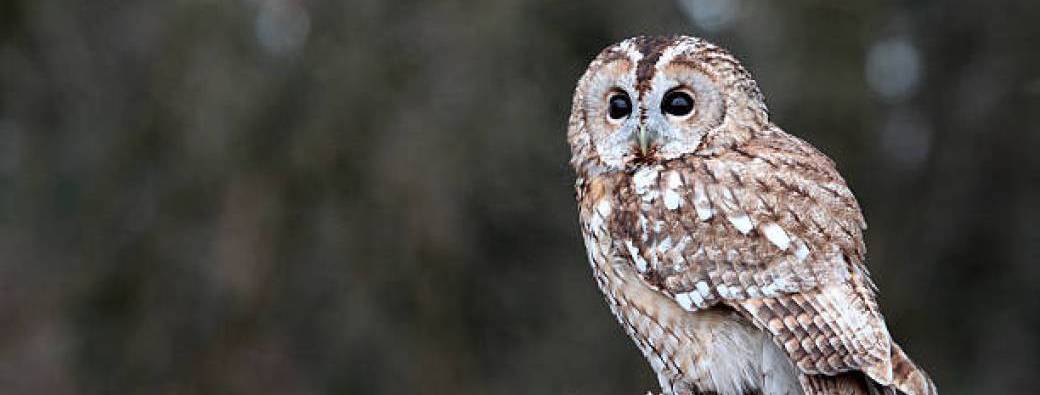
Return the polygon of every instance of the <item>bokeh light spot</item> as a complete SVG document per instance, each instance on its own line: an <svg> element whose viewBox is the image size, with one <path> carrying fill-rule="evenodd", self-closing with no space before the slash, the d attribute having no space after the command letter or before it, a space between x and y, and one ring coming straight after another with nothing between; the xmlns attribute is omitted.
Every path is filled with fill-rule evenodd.
<svg viewBox="0 0 1040 395"><path fill-rule="evenodd" d="M917 90L922 74L921 60L918 49L906 39L898 38L878 41L872 45L868 52L866 60L866 74L867 82L874 91L884 99L888 101L898 101L909 97Z"/></svg>
<svg viewBox="0 0 1040 395"><path fill-rule="evenodd" d="M740 8L740 2L737 0L681 0L679 3L683 12L686 14L687 18L691 20L699 27L707 31L718 31L728 26L735 20Z"/></svg>
<svg viewBox="0 0 1040 395"><path fill-rule="evenodd" d="M256 36L261 45L269 52L276 55L282 55L297 51L306 43L310 28L310 18L305 8L293 2L278 0L269 0L261 3L259 12L256 19Z"/></svg>

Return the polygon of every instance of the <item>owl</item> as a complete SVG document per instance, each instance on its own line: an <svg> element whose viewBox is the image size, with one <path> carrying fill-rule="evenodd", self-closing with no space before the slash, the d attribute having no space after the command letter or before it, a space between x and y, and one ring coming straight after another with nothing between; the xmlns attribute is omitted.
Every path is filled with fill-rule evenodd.
<svg viewBox="0 0 1040 395"><path fill-rule="evenodd" d="M877 305L874 285L865 266L864 220L856 199L830 159L810 145L770 122L762 94L747 70L728 51L695 37L633 37L603 50L589 65L574 93L567 137L572 153L581 228L594 277L613 314L649 362L664 394L936 394L934 383L892 339Z"/></svg>

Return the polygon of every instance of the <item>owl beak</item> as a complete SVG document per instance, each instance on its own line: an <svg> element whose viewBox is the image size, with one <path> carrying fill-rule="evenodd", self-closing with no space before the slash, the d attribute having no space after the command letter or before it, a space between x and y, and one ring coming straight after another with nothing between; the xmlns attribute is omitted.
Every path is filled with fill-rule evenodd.
<svg viewBox="0 0 1040 395"><path fill-rule="evenodd" d="M640 149L641 155L645 156L649 151L650 141L651 137L651 133L647 129L645 125L640 125L639 128L637 139Z"/></svg>

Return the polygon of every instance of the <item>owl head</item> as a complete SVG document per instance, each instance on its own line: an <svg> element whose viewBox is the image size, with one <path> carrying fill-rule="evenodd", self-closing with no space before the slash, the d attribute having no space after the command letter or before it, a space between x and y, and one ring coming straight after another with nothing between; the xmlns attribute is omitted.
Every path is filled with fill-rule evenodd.
<svg viewBox="0 0 1040 395"><path fill-rule="evenodd" d="M768 123L766 106L756 83L735 58L723 49L697 38L684 36L658 37L641 36L628 39L604 49L591 63L577 84L569 123L568 138L572 151L572 164L580 175L589 176L604 172L630 170L640 166L674 159L687 155L713 155L748 140Z"/></svg>

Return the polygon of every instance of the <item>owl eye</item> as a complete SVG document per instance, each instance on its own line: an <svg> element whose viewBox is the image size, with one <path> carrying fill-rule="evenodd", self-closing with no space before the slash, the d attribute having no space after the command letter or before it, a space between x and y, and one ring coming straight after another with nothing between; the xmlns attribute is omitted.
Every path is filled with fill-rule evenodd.
<svg viewBox="0 0 1040 395"><path fill-rule="evenodd" d="M675 116L683 116L689 114L693 108L693 98L686 92L678 90L673 90L666 93L663 98L661 105L661 109L663 113Z"/></svg>
<svg viewBox="0 0 1040 395"><path fill-rule="evenodd" d="M627 95L623 93L617 93L608 98L609 106L609 117L614 120L618 120L627 116L632 112L631 102Z"/></svg>

